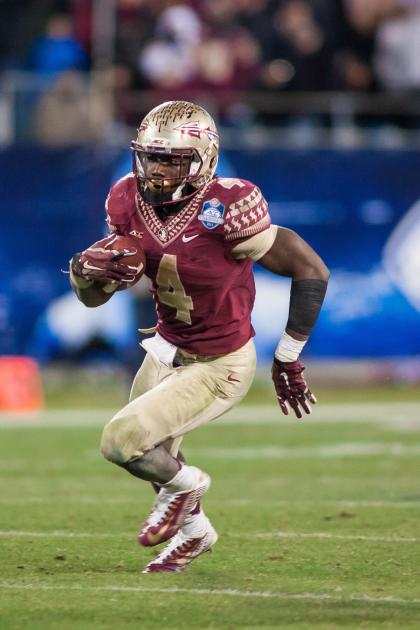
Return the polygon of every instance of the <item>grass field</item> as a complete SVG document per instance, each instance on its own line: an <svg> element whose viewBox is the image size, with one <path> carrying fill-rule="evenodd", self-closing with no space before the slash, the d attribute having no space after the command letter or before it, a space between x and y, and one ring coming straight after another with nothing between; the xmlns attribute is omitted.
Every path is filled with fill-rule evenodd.
<svg viewBox="0 0 420 630"><path fill-rule="evenodd" d="M301 423L281 416L274 405L243 404L224 418L188 436L183 449L188 459L211 473L213 485L203 503L221 537L213 553L198 559L185 574L172 575L141 575L141 570L153 553L137 546L137 529L150 508L152 494L148 486L102 460L97 451L101 428L113 410L52 410L35 419L0 419L0 629L37 629L226 628L420 628L420 399L415 393L395 392L391 399L375 402L377 393L352 393L338 401L327 395L312 417Z"/></svg>

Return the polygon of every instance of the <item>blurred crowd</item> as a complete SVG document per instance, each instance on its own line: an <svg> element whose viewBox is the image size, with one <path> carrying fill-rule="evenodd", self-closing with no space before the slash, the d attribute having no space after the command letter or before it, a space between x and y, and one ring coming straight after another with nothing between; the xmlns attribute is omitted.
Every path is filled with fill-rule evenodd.
<svg viewBox="0 0 420 630"><path fill-rule="evenodd" d="M33 71L55 86L51 101L73 95L73 107L82 102L80 96L85 88L82 75L85 71L112 68L113 93L123 97L118 102L124 103L124 95L140 89L152 90L161 98L183 96L187 98L197 93L206 93L223 105L243 90L270 95L285 92L359 91L363 92L394 91L417 91L420 85L420 0L115 0L116 23L97 25L101 4L98 0L22 0L18 3L0 0L0 69L17 68ZM122 107L130 125L129 107ZM45 118L50 116L47 102ZM102 42L97 43L98 32ZM109 79L103 79L109 88Z"/></svg>
<svg viewBox="0 0 420 630"><path fill-rule="evenodd" d="M136 87L155 87L163 89L201 87L218 90L235 89L353 90L378 88L393 89L416 89L420 83L419 55L420 39L420 0L116 0L117 16L114 60ZM13 64L46 72L68 67L86 69L92 61L93 16L95 0L40 1L22 0L18 3L1 0L0 9L2 66Z"/></svg>
<svg viewBox="0 0 420 630"><path fill-rule="evenodd" d="M158 88L195 87L221 91L228 89L299 90L311 91L328 90L366 90L378 88L391 89L412 89L420 86L419 54L420 38L420 0L206 0L151 2L147 0L119 0L119 9L117 61L130 69L134 80L140 85Z"/></svg>

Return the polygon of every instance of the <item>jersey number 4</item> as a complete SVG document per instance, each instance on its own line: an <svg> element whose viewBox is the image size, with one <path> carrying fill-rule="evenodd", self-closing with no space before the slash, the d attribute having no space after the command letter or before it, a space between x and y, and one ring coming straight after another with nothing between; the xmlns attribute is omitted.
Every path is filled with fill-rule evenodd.
<svg viewBox="0 0 420 630"><path fill-rule="evenodd" d="M156 277L157 289L157 294L160 302L175 309L176 309L176 318L185 323L191 325L191 317L190 313L193 309L193 301L186 293L178 272L176 255L164 254L159 265L158 272Z"/></svg>

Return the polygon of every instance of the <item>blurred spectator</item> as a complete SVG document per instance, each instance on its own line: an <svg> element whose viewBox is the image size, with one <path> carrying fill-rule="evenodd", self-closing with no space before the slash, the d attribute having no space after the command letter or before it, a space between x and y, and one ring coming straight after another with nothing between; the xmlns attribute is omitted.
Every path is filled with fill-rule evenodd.
<svg viewBox="0 0 420 630"><path fill-rule="evenodd" d="M75 71L66 71L59 76L50 90L46 92L40 100L36 109L34 120L34 135L41 144L52 146L66 146L94 142L103 138L106 133L107 127L112 121L112 108L109 97L110 92L108 84L102 87L97 81L88 81L84 75Z"/></svg>
<svg viewBox="0 0 420 630"><path fill-rule="evenodd" d="M344 0L346 11L350 22L359 32L371 33L386 19L400 15L405 13L407 5L413 4L413 0Z"/></svg>
<svg viewBox="0 0 420 630"><path fill-rule="evenodd" d="M199 44L201 40L201 34L202 28L200 19L196 12L191 7L181 4L176 4L165 9L161 14L158 20L156 31L158 37L168 37L181 46L193 47Z"/></svg>
<svg viewBox="0 0 420 630"><path fill-rule="evenodd" d="M116 20L116 42L110 57L114 59L113 97L116 105L114 116L126 125L137 123L144 99L136 90L151 89L146 99L155 102L171 98L208 99L221 116L222 123L247 125L256 120L277 124L291 119L275 113L276 96L259 108L263 115L253 112L254 103L262 103L262 95L247 97L242 92L268 90L275 95L284 91L330 91L414 90L420 85L420 0L115 0ZM0 17L12 13L15 42L3 25L5 40L0 67L10 67L16 54L13 47L22 51L22 41L30 41L50 11L55 11L46 22L44 34L34 41L26 58L26 66L43 80L20 83L15 116L20 139L30 137L30 118L38 96L63 72L70 70L83 71L89 69L89 55L97 21L101 16L100 3L92 0L23 0L19 3L3 0L0 4ZM46 129L46 112L60 104L73 122L80 120L87 103L80 84L77 89L74 78L64 77L38 108L36 127ZM98 138L100 134L90 122L86 130L81 129L73 138ZM71 125L63 125L57 137L68 137ZM103 118L108 116L102 107L96 128L101 128ZM330 119L327 113L314 121L329 124ZM358 122L372 121L368 114L357 117ZM76 94L81 94L82 103L77 103ZM52 131L41 137L56 136ZM73 92L68 103L63 100Z"/></svg>
<svg viewBox="0 0 420 630"><path fill-rule="evenodd" d="M42 75L56 75L63 71L72 69L77 70L86 70L88 66L88 60L86 52L81 45L72 34L72 21L68 14L56 14L51 16L47 23L44 34L34 41L30 49L28 56L27 65L28 69L36 72Z"/></svg>
<svg viewBox="0 0 420 630"><path fill-rule="evenodd" d="M214 29L221 29L225 25L230 25L234 23L237 16L236 5L235 0L203 0L200 7L201 14L209 26L210 26Z"/></svg>
<svg viewBox="0 0 420 630"><path fill-rule="evenodd" d="M244 29L237 28L222 35L214 35L205 39L198 50L198 69L200 86L206 89L227 89L234 90L251 88L255 83L258 73L260 58L260 48L253 36Z"/></svg>
<svg viewBox="0 0 420 630"><path fill-rule="evenodd" d="M374 67L381 86L390 90L411 90L420 88L420 0L395 0L395 14L382 22L378 29L376 47L374 59Z"/></svg>
<svg viewBox="0 0 420 630"><path fill-rule="evenodd" d="M339 52L336 58L337 88L341 89L360 90L367 90L375 86L374 74L372 67L377 31L384 20L401 13L402 9L402 4L401 0L356 0L338 0L344 17L341 41L339 43Z"/></svg>
<svg viewBox="0 0 420 630"><path fill-rule="evenodd" d="M306 0L289 0L281 3L274 13L271 28L264 43L265 63L261 78L263 86L273 89L280 88L288 88L306 90L321 90L331 88L331 77L332 53L327 39L312 5Z"/></svg>
<svg viewBox="0 0 420 630"><path fill-rule="evenodd" d="M148 42L150 42L155 36L156 20L156 8L152 6L148 0L118 0L117 7L116 42L116 47L115 51L116 63L129 69L133 78L133 86L140 88L145 87L145 80L139 67L138 60Z"/></svg>
<svg viewBox="0 0 420 630"><path fill-rule="evenodd" d="M141 72L151 85L160 88L170 88L185 85L195 77L197 72L196 57L197 47L201 40L201 22L195 11L187 5L179 4L175 6L170 6L161 13L156 24L155 38L145 46L139 57L138 64Z"/></svg>

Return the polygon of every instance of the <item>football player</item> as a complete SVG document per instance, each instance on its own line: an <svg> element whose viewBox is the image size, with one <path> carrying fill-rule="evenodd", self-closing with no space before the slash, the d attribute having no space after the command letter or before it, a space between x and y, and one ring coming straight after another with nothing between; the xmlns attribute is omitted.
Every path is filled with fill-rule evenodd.
<svg viewBox="0 0 420 630"><path fill-rule="evenodd" d="M281 411L287 415L291 408L298 418L310 413L316 399L307 386L299 356L314 326L324 298L329 274L325 264L309 245L294 232L271 224L266 202L258 187L247 180L219 178L215 174L218 157L219 137L214 121L204 109L190 102L175 101L160 104L144 118L132 145L133 171L112 186L106 202L110 239L116 234L139 237L146 256L146 274L151 280L157 315L156 334L142 342L148 353L133 382L129 403L115 415L104 428L101 445L103 456L140 479L152 482L157 494L154 505L139 534L139 542L146 547L170 541L145 568L144 572L178 572L215 544L217 535L201 506L200 499L210 486L210 476L197 467L187 465L179 449L183 435L220 416L243 399L253 380L256 362L251 315L255 292L253 269L254 261L274 273L292 278L288 322L274 353L272 376ZM93 246L74 256L70 264L71 284L79 299L88 307L102 304L132 280L132 268L119 261L128 251L120 252Z"/></svg>

